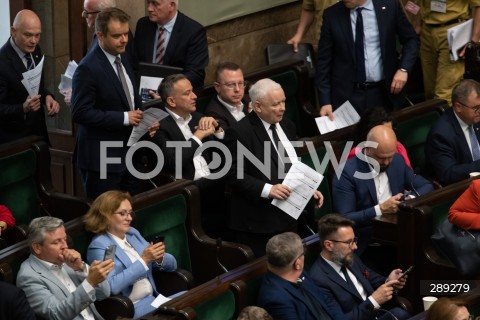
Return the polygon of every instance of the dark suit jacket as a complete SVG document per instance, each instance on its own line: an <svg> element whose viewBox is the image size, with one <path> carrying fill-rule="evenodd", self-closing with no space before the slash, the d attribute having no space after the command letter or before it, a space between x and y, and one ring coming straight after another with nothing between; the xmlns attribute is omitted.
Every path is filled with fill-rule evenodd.
<svg viewBox="0 0 480 320"><path fill-rule="evenodd" d="M0 144L31 135L41 135L49 143L48 135L45 120L45 112L42 106L37 112L30 112L26 114L23 111L23 104L28 96L28 92L20 81L23 79L22 73L27 71L25 66L20 58L10 43L10 38L0 50ZM42 105L44 105L46 95L54 96L45 89L43 73L42 75L39 92L41 96ZM42 58L42 53L38 44L32 55L36 65Z"/></svg>
<svg viewBox="0 0 480 320"><path fill-rule="evenodd" d="M205 111L205 115L215 118L219 123L220 126L224 129L232 126L238 122L236 120L227 108L219 101L217 94L215 97L213 97L207 106ZM246 94L242 100L243 105L243 111L246 116L248 113L248 105L251 99Z"/></svg>
<svg viewBox="0 0 480 320"><path fill-rule="evenodd" d="M258 306L263 307L275 320L311 320L315 319L322 320L314 306L304 297L299 288L292 283L271 272L267 272L264 277L258 295ZM330 316L332 320L343 319L341 310L322 290L315 286L311 279L304 273L299 277L304 279L301 286L307 291L314 297L318 297L316 300Z"/></svg>
<svg viewBox="0 0 480 320"><path fill-rule="evenodd" d="M465 136L455 115L453 109L449 108L436 122L432 127L429 132L425 146L425 152L427 163L427 168L432 169L432 173L437 180L443 185L447 185L465 179L469 179L469 172L476 172L480 171L480 161L473 161L471 152ZM480 124L475 124L474 127L477 137L480 141Z"/></svg>
<svg viewBox="0 0 480 320"><path fill-rule="evenodd" d="M261 192L266 182L274 185L284 181L278 177L278 156L266 130L256 113L252 111L235 125L226 130L225 143L232 154L232 165L229 173L228 180L231 187L231 213L230 228L240 231L258 233L278 233L290 230L296 226L296 221L278 208L271 204L271 199L261 198ZM241 155L245 159L242 167L238 164L237 153L237 140L262 163L271 164L270 170L258 167ZM283 117L280 125L290 141L296 139L295 126L288 118ZM264 142L268 142L271 152L271 158L264 159ZM243 172L243 177L237 177L237 170Z"/></svg>
<svg viewBox="0 0 480 320"><path fill-rule="evenodd" d="M183 72L190 81L193 87L198 87L203 86L205 77L205 69L208 64L209 59L208 54L208 45L205 28L194 20L186 16L182 13L178 12L177 19L173 28L171 36L167 46L163 60L164 65L179 67L184 69ZM135 40L136 54L139 62L153 62L155 36L158 25L150 21L148 16L138 19L135 34Z"/></svg>
<svg viewBox="0 0 480 320"><path fill-rule="evenodd" d="M164 158L164 172L175 173L176 165L175 155L176 149L173 147L167 147L167 141L186 141L180 129L176 123L173 117L169 116L160 121L160 128L152 139L160 148L162 150ZM194 180L195 170L193 161L194 155L198 147L201 146L193 139L191 138L187 141L191 142L190 147L182 148L182 167L181 169L182 177L180 178ZM195 132L195 128L198 124L203 115L197 112L192 112L192 118L189 123L189 126L193 134ZM208 163L210 159L209 154L206 150L202 155ZM212 137L206 137L203 142L209 141Z"/></svg>
<svg viewBox="0 0 480 320"><path fill-rule="evenodd" d="M112 147L107 149L108 158L117 157L121 159L121 164L109 164L106 169L110 172L120 172L125 170L125 155L128 148L126 144L132 130L132 126L123 126L124 112L130 111L127 98L117 75L100 46L97 46L82 59L73 77L72 92L72 120L78 124L76 152L74 158L79 168L96 172L100 172L100 141L108 141L123 142L123 147ZM121 60L133 85L134 93L134 103L136 108L141 108L141 101L132 68L127 58Z"/></svg>
<svg viewBox="0 0 480 320"><path fill-rule="evenodd" d="M339 179L335 174L332 180L332 192L334 212L337 212L355 221L355 232L359 239L357 253L360 255L365 249L370 239L372 231L372 221L376 215L374 207L378 202L375 185L373 178L366 179L354 178L356 172L365 174L371 171L370 166L365 160L365 158L353 157L346 162ZM386 171L392 194L392 196L407 190L412 190L412 185L420 195L424 194L433 190L432 184L419 175L414 175L412 169L407 166L402 156L398 154L395 154L391 163Z"/></svg>
<svg viewBox="0 0 480 320"><path fill-rule="evenodd" d="M26 298L25 293L20 289L12 285L5 282L0 282L0 320L36 320L36 317Z"/></svg>
<svg viewBox="0 0 480 320"><path fill-rule="evenodd" d="M311 267L309 274L315 284L324 290L329 298L342 309L344 315L341 319L362 320L366 320L373 319L375 315L373 312L374 307L369 299L363 300L358 291L352 289L342 277L320 256ZM357 255L354 255L354 264L349 268L364 288L367 297L371 295L378 287L385 283L386 277L380 275L365 266Z"/></svg>
<svg viewBox="0 0 480 320"><path fill-rule="evenodd" d="M316 84L319 91L320 105L332 104L334 109L338 107L351 97L354 92L356 63L353 34L350 15L350 11L343 3L339 2L324 10L322 29L318 47L316 73ZM403 68L411 72L418 55L419 45L419 39L411 24L408 20L399 1L381 0L373 0L379 32L381 56L384 70L385 89L389 91L392 79L395 73L399 68ZM398 107L403 104L404 97L402 93L396 95L388 94L393 106ZM396 47L397 35L403 47L400 60Z"/></svg>

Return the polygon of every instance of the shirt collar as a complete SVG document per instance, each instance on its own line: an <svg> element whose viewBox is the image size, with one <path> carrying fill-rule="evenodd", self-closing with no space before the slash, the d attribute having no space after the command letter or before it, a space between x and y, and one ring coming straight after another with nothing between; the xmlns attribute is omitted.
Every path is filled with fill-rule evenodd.
<svg viewBox="0 0 480 320"><path fill-rule="evenodd" d="M172 19L164 25L160 25L158 26L162 26L167 32L171 34L176 21L178 15L178 11L177 11Z"/></svg>
<svg viewBox="0 0 480 320"><path fill-rule="evenodd" d="M165 110L172 116L176 123L181 123L188 124L192 118L191 114L188 115L187 118L184 118L175 113L174 111L167 107L165 107Z"/></svg>
<svg viewBox="0 0 480 320"><path fill-rule="evenodd" d="M113 65L117 56L111 54L106 51L100 46L99 46L102 51L103 51L111 65ZM120 55L119 57L121 58Z"/></svg>
<svg viewBox="0 0 480 320"><path fill-rule="evenodd" d="M321 255L322 259L323 259L338 273L342 272L341 271L341 267L343 267L339 264L334 262L327 259L322 256Z"/></svg>
<svg viewBox="0 0 480 320"><path fill-rule="evenodd" d="M374 10L374 8L372 0L367 0L364 4L351 9L351 11L355 11L357 8L362 7L367 10L372 11Z"/></svg>
<svg viewBox="0 0 480 320"><path fill-rule="evenodd" d="M234 106L230 104L229 104L223 100L221 98L218 94L217 97L221 104L223 104L230 112L239 111L243 111L243 106L244 108L243 102L239 102L241 103L237 106Z"/></svg>
<svg viewBox="0 0 480 320"><path fill-rule="evenodd" d="M64 264L65 263L59 264L61 265L54 264L50 262L43 260L34 255L33 256L34 258L48 269L48 270L57 271L61 270Z"/></svg>
<svg viewBox="0 0 480 320"><path fill-rule="evenodd" d="M469 127L468 123L467 125L454 111L454 114L458 121L460 126L461 126L462 131L467 131Z"/></svg>
<svg viewBox="0 0 480 320"><path fill-rule="evenodd" d="M21 59L24 59L25 54L28 54L24 52L15 44L15 43L12 37L10 37L10 43L14 50Z"/></svg>
<svg viewBox="0 0 480 320"><path fill-rule="evenodd" d="M123 250L125 250L126 243L127 241L125 236L124 239L122 239L108 232L107 232L120 247Z"/></svg>
<svg viewBox="0 0 480 320"><path fill-rule="evenodd" d="M261 121L263 125L267 131L267 133L270 128L272 124L269 123L265 121L259 117L259 118ZM279 124L278 123L274 124L277 129L277 124Z"/></svg>

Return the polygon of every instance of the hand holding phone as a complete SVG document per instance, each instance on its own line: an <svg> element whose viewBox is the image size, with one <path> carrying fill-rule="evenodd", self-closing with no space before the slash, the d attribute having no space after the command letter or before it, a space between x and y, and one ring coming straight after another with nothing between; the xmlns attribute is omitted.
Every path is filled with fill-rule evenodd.
<svg viewBox="0 0 480 320"><path fill-rule="evenodd" d="M401 274L397 280L401 280L403 278L409 273L412 271L413 267L413 265L411 266Z"/></svg>
<svg viewBox="0 0 480 320"><path fill-rule="evenodd" d="M155 244L160 242L164 242L165 236L161 235L156 235L154 238L153 243Z"/></svg>
<svg viewBox="0 0 480 320"><path fill-rule="evenodd" d="M109 259L114 260L116 248L116 245L109 245L105 250L105 252L103 261L105 261Z"/></svg>
<svg viewBox="0 0 480 320"><path fill-rule="evenodd" d="M410 196L412 193L411 191L406 191L400 198L398 201L402 202L406 200L406 197Z"/></svg>

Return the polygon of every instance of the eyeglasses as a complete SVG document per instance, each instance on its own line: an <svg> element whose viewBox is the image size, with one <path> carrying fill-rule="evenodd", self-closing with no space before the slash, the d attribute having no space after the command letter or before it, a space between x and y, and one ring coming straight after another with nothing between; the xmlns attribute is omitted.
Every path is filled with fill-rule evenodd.
<svg viewBox="0 0 480 320"><path fill-rule="evenodd" d="M353 244L357 244L358 240L358 237L354 237L354 239L350 240L343 241L337 240L332 240L334 239L328 240L333 242L347 244L350 248L351 246L352 248Z"/></svg>
<svg viewBox="0 0 480 320"><path fill-rule="evenodd" d="M101 12L99 11L87 11L85 8L82 12L82 15L86 15L86 16L94 14L97 14Z"/></svg>
<svg viewBox="0 0 480 320"><path fill-rule="evenodd" d="M242 88L246 88L247 84L247 82L240 82L236 83L232 82L229 82L225 83L220 83L229 89L233 89L237 87L241 89Z"/></svg>
<svg viewBox="0 0 480 320"><path fill-rule="evenodd" d="M129 216L133 218L134 216L134 211L130 210L131 211L121 210L123 211L114 212L114 214L118 214L119 215L123 218L127 218L125 217Z"/></svg>
<svg viewBox="0 0 480 320"><path fill-rule="evenodd" d="M478 113L476 114L480 113L480 105L478 105L471 107L459 101L456 101L463 106L472 110L476 113Z"/></svg>

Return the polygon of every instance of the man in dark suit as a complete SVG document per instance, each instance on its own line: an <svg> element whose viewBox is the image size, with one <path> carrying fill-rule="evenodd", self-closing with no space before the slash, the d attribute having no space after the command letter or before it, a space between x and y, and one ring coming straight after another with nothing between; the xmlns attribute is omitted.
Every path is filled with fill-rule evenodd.
<svg viewBox="0 0 480 320"><path fill-rule="evenodd" d="M356 248L356 238L353 230L354 222L337 214L328 214L320 219L318 224L322 251L311 268L309 273L314 283L327 294L328 298L334 301L344 311L341 319L358 320L381 319L393 319L388 312L394 314L397 319L407 319L411 316L403 309L397 307L386 312L377 310L393 298L394 290L400 290L405 285L407 276L400 278L403 270L395 269L389 274L388 278L378 274L364 265L360 259L354 252Z"/></svg>
<svg viewBox="0 0 480 320"><path fill-rule="evenodd" d="M246 83L241 69L237 64L230 62L223 62L218 65L216 69L216 81L213 83L217 94L209 103L205 111L205 115L213 117L219 122L220 126L225 129L233 125L242 119L250 110L250 99L245 93Z"/></svg>
<svg viewBox="0 0 480 320"><path fill-rule="evenodd" d="M468 179L471 172L480 172L480 162L479 143L480 135L479 131L480 127L480 84L473 80L463 80L452 90L452 108L449 108L436 122L430 130L425 146L425 153L428 167L432 169L433 176L443 185L447 185L461 180Z"/></svg>
<svg viewBox="0 0 480 320"><path fill-rule="evenodd" d="M208 64L208 46L205 28L195 21L178 11L178 0L148 0L148 11L149 15L138 20L135 33L135 42L136 54L139 62L148 62L183 68L183 72L190 81L194 88L203 86L205 77L205 69Z"/></svg>
<svg viewBox="0 0 480 320"><path fill-rule="evenodd" d="M252 85L249 91L252 103L253 111L226 131L225 142L232 155L232 165L230 169L228 179L231 189L231 207L230 228L236 231L237 241L250 246L257 257L265 254L265 245L270 238L279 233L289 231L297 231L297 221L277 207L271 204L272 199L285 200L291 195L291 189L282 183L285 173L285 169L289 164L299 160L291 143L296 137L294 124L288 119L283 117L285 110L285 93L279 84L269 79L263 79ZM323 195L316 190L313 196L318 208L323 202ZM252 154L259 162L255 161L250 157L246 157L245 150ZM302 214L300 218L302 223L306 215ZM278 139L281 143L274 142ZM262 166L260 162L267 164Z"/></svg>
<svg viewBox="0 0 480 320"><path fill-rule="evenodd" d="M52 93L45 89L43 71L40 83L38 94L31 97L21 82L23 78L22 73L34 68L41 60L43 56L39 44L41 29L41 21L33 11L23 10L17 13L11 28L11 37L0 50L0 143L4 143L31 135L40 135L49 143L48 133L45 121L45 112L43 106L45 106L48 116L55 116L61 108Z"/></svg>
<svg viewBox="0 0 480 320"><path fill-rule="evenodd" d="M219 177L213 177L210 166L212 159L212 147L202 151L197 151L207 142L213 142L214 138L222 140L225 134L222 128L213 117L205 117L200 113L196 112L196 97L191 84L184 74L175 74L166 77L162 82L158 90L167 112L171 115L160 122L160 128L152 139L154 143L158 145L163 153L164 163L163 171L173 173L178 178L194 180L199 189L201 196L202 225L207 234L213 237L228 237L224 200L224 181ZM179 147L181 151L178 155Z"/></svg>
<svg viewBox="0 0 480 320"><path fill-rule="evenodd" d="M314 284L304 271L304 247L301 239L297 234L290 232L286 232L272 237L268 242L266 246L266 253L268 270L263 279L258 295L258 305L268 311L271 316L277 320L287 319L318 320L343 319L341 309L318 288Z"/></svg>
<svg viewBox="0 0 480 320"><path fill-rule="evenodd" d="M129 16L119 9L110 8L98 13L96 24L96 30L99 42L98 46L88 53L79 65L73 77L72 92L72 119L79 125L77 133L77 142L74 158L80 171L87 196L93 199L103 192L114 189L125 190L133 194L140 192L139 188L141 184L130 173L126 166L125 156L128 149L126 145L132 130L132 126L137 126L143 117L141 109L141 101L131 65L127 59L123 59L128 37L129 28L128 24Z"/></svg>
<svg viewBox="0 0 480 320"><path fill-rule="evenodd" d="M26 298L25 293L20 289L8 283L0 281L0 320L36 320L36 317Z"/></svg>
<svg viewBox="0 0 480 320"><path fill-rule="evenodd" d="M385 0L345 0L325 9L320 40L318 45L317 64L316 85L319 91L320 108L320 115L333 117L332 111L340 106L348 99L360 115L368 107L382 106L389 110L403 106L404 99L403 88L418 56L419 44L418 36L405 15L401 2ZM396 48L397 35L402 45L402 51L400 61Z"/></svg>
<svg viewBox="0 0 480 320"><path fill-rule="evenodd" d="M396 214L402 195L406 190L410 190L415 197L433 190L433 186L425 179L413 173L412 169L407 166L402 156L396 153L396 137L391 127L380 125L373 128L367 135L367 143L370 143L362 153L348 160L345 164L340 177L334 176L332 180L332 191L334 212L337 212L355 221L356 225L355 231L359 238L358 250L361 255L366 249L372 234L372 221L376 216L392 214Z"/></svg>

